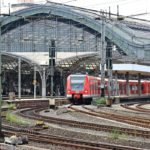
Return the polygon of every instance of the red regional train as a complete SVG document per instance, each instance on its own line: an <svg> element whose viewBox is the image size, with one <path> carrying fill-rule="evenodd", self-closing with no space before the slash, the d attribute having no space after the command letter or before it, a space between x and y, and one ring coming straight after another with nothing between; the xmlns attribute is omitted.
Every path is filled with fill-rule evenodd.
<svg viewBox="0 0 150 150"><path fill-rule="evenodd" d="M66 95L69 100L73 103L90 103L94 97L99 97L101 93L100 86L100 79L101 78L92 76L81 74L72 74L68 76L67 80L66 91ZM127 94L126 89L126 80L117 80L117 90L115 86L112 87L112 94L115 95L125 95ZM129 80L130 91L130 95L137 95L138 93L138 81L136 80ZM145 95L146 94L150 94L150 81L141 81L141 94ZM105 95L109 94L108 93L108 82L109 81L105 80ZM117 93L115 92L117 91Z"/></svg>

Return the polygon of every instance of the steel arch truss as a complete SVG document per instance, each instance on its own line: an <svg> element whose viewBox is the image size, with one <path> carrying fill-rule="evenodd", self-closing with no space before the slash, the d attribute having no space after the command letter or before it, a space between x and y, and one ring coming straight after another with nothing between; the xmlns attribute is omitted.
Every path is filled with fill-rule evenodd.
<svg viewBox="0 0 150 150"><path fill-rule="evenodd" d="M102 20L101 19L101 15L97 13L93 13L92 11L75 7L68 6L55 3L48 3L50 4L40 5L33 5L27 9L22 10L12 14L12 15L1 20L1 25L2 29L6 26L12 22L16 23L17 21L21 21L21 22L25 21L26 23L29 22L24 19L28 19L31 16L37 18L38 14L44 14L49 17L57 16L78 22L100 33L101 33L101 24ZM117 21L111 20L106 20L105 24L106 28L106 37L114 43L126 54L131 57L141 60L149 60L150 54L150 39L141 34L140 34L127 24L123 24ZM143 31L141 27L140 32ZM132 24L129 25L132 26Z"/></svg>
<svg viewBox="0 0 150 150"><path fill-rule="evenodd" d="M84 25L90 29L92 34L94 34L94 30L100 38L101 31L101 25L102 19L100 14L88 10L75 7L67 6L54 3L50 3L45 5L33 5L28 8L14 13L7 17L1 18L1 23L2 35L13 29L23 25L28 24L31 20L36 21L47 19L52 20L57 16L60 20L63 19L70 20L79 23L78 26ZM117 50L121 53L114 52L113 60L117 62L134 62L142 64L149 64L150 59L150 40L137 32L137 27L140 33L144 30L141 26L137 24L136 30L134 30L135 24L123 22L119 22L115 20L111 20L105 19L106 33L106 39L109 39L115 46L116 44ZM73 72L77 72L81 69L84 72L91 70L98 72L99 68L99 62L100 56L96 54L98 54L100 50L98 46L97 53L95 54L87 55L76 56L68 59L65 59L57 63L58 67L65 69L67 72L69 69ZM13 62L13 58L9 58L6 63L4 67L11 69L17 67L16 62ZM29 39L33 42L34 39ZM74 51L76 50L71 50ZM24 65L27 66L29 65Z"/></svg>

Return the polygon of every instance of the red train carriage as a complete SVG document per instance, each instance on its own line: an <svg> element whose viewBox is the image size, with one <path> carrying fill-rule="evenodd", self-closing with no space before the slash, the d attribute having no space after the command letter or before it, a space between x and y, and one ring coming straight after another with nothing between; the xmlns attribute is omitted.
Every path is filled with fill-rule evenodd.
<svg viewBox="0 0 150 150"><path fill-rule="evenodd" d="M75 102L79 102L79 103L83 102L86 103L90 103L93 97L99 96L100 94L100 79L98 77L94 77L86 75L83 75L76 74L68 76L67 81L67 90L66 88L67 97L70 101L74 103Z"/></svg>
<svg viewBox="0 0 150 150"><path fill-rule="evenodd" d="M143 81L142 84L141 88L142 94L149 95L150 93L150 81Z"/></svg>
<svg viewBox="0 0 150 150"><path fill-rule="evenodd" d="M130 89L130 93L128 94L133 95L137 95L138 93L138 81L136 80L130 80L129 83Z"/></svg>
<svg viewBox="0 0 150 150"><path fill-rule="evenodd" d="M67 98L73 103L77 103L75 102L82 103L90 103L92 99L92 98L101 96L100 95L100 78L87 75L79 74L73 74L67 77L67 85L66 92ZM126 81L124 80L117 80L117 86L118 94L121 95L125 95L127 94L126 87ZM138 93L138 81L134 80L129 80L129 94L132 95L137 95ZM141 81L141 94L150 94L150 81ZM106 78L105 83L105 95L109 94L108 93L108 81ZM115 92L116 88L114 83L112 91L114 90Z"/></svg>

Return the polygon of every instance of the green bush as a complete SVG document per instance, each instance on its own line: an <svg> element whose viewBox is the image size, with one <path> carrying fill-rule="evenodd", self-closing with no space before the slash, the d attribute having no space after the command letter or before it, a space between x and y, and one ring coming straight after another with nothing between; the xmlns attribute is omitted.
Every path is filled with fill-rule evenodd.
<svg viewBox="0 0 150 150"><path fill-rule="evenodd" d="M114 129L115 130L111 130L113 131L111 132L109 137L111 138L109 139L120 139L118 138L122 135L121 134L118 130Z"/></svg>
<svg viewBox="0 0 150 150"><path fill-rule="evenodd" d="M124 133L123 132L120 136L120 139L128 139L128 135Z"/></svg>
<svg viewBox="0 0 150 150"><path fill-rule="evenodd" d="M96 104L98 105L102 105L100 104L105 105L106 105L106 98L105 97L101 97L101 98L96 100Z"/></svg>
<svg viewBox="0 0 150 150"><path fill-rule="evenodd" d="M22 118L15 115L10 112L7 112L6 116L6 120L12 123L15 123L21 125L27 125L30 123L26 121L22 119L20 119Z"/></svg>
<svg viewBox="0 0 150 150"><path fill-rule="evenodd" d="M12 103L11 103L9 104L8 105L8 109L11 110L16 109L16 105Z"/></svg>

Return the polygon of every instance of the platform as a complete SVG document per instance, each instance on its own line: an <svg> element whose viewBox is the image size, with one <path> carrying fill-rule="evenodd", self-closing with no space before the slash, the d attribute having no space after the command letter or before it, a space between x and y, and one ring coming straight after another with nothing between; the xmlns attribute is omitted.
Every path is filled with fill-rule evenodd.
<svg viewBox="0 0 150 150"><path fill-rule="evenodd" d="M131 102L135 103L136 102L141 102L150 101L150 95L143 95L139 96L137 95L131 96L124 95L120 96L115 96L113 97L114 101L114 103L118 104L117 103Z"/></svg>
<svg viewBox="0 0 150 150"><path fill-rule="evenodd" d="M138 75L140 73L142 75L150 76L150 66L147 66L135 64L113 64L113 72L115 72L119 73L124 74L128 72L129 74L133 74Z"/></svg>

